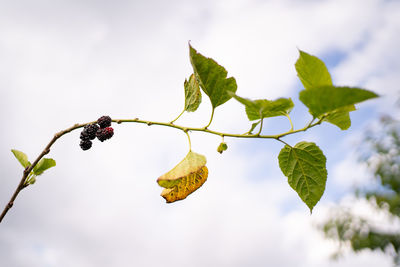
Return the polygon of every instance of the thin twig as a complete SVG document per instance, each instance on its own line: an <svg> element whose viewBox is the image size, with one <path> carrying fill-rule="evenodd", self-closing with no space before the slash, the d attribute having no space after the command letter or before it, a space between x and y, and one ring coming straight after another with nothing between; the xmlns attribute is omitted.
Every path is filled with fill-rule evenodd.
<svg viewBox="0 0 400 267"><path fill-rule="evenodd" d="M22 177L20 181L9 202L8 202L0 216L0 224L7 213L12 207L14 203L15 200L20 192L25 188L26 188L25 182L28 176L37 164L43 157L44 156L50 152L51 147L56 141L58 139L65 134L82 127L90 123L87 123L83 124L76 124L71 127L57 133L54 136L44 149L30 166L27 167L24 171Z"/></svg>

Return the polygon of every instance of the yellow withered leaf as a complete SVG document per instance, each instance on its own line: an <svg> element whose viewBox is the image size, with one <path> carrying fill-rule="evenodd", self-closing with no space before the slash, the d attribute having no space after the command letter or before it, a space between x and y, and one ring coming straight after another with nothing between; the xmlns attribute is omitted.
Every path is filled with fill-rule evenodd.
<svg viewBox="0 0 400 267"><path fill-rule="evenodd" d="M180 200L184 199L190 194L196 190L203 185L206 180L208 176L208 170L206 166L206 158L202 155L190 151L183 160L179 163L171 170L158 178L157 182L160 186L166 188L162 191L161 196L166 199L167 203L171 203Z"/></svg>

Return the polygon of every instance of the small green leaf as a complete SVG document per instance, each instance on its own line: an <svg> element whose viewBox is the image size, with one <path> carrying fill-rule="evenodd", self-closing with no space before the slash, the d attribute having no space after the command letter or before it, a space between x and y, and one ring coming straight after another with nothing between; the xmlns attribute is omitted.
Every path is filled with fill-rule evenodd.
<svg viewBox="0 0 400 267"><path fill-rule="evenodd" d="M193 47L189 45L190 55L190 60L197 80L201 88L210 99L213 109L231 99L229 92L236 92L237 88L236 80L233 77L227 78L227 72L224 67L221 66L216 62L213 59L205 57L196 51Z"/></svg>
<svg viewBox="0 0 400 267"><path fill-rule="evenodd" d="M312 143L303 141L298 143L293 147L286 145L280 152L278 158L280 167L283 173L288 179L289 184L298 194L305 204L309 207L311 212L313 208L321 198L324 192L327 178L326 162L326 158L323 153L315 143Z"/></svg>
<svg viewBox="0 0 400 267"><path fill-rule="evenodd" d="M31 164L28 160L28 158L26 154L20 151L13 149L11 151L14 155L16 159L20 162L21 165L25 168L31 165Z"/></svg>
<svg viewBox="0 0 400 267"><path fill-rule="evenodd" d="M350 105L339 109L329 114L324 120L339 127L342 130L347 130L351 125L351 121L350 117L349 112L354 111L356 110L354 105Z"/></svg>
<svg viewBox="0 0 400 267"><path fill-rule="evenodd" d="M246 113L250 121L260 119L271 117L280 116L284 116L290 113L294 106L294 104L291 98L280 98L272 101L264 99L252 100L245 98L240 97L234 94L232 94L235 99L241 103L246 106Z"/></svg>
<svg viewBox="0 0 400 267"><path fill-rule="evenodd" d="M248 134L252 134L253 130L257 127L258 124L260 124L261 120L258 121L254 123L252 123L252 125L250 129L247 133Z"/></svg>
<svg viewBox="0 0 400 267"><path fill-rule="evenodd" d="M190 194L202 186L207 179L208 174L208 170L206 166L206 158L202 155L190 151L183 160L179 163L171 170L158 178L157 182L160 186L165 188L160 195L166 199L167 203L171 203L180 200L184 199Z"/></svg>
<svg viewBox="0 0 400 267"><path fill-rule="evenodd" d="M217 153L218 152L221 154L224 152L222 151L226 151L228 147L226 143L225 142L221 142L218 147L217 149Z"/></svg>
<svg viewBox="0 0 400 267"><path fill-rule="evenodd" d="M33 185L36 181L36 176L33 176L30 180L29 178L28 184Z"/></svg>
<svg viewBox="0 0 400 267"><path fill-rule="evenodd" d="M333 85L330 74L326 66L323 61L316 57L300 50L299 51L300 55L295 65L296 70L299 77L305 89L327 85Z"/></svg>
<svg viewBox="0 0 400 267"><path fill-rule="evenodd" d="M280 116L284 116L290 113L294 106L294 104L291 98L280 98L272 101L264 99L256 100L254 101L258 109L258 113L255 109L250 106L246 106L246 113L250 121L251 120L255 120L264 118Z"/></svg>
<svg viewBox="0 0 400 267"><path fill-rule="evenodd" d="M48 158L44 158L40 160L37 165L33 168L33 172L36 176L40 175L46 170L52 167L56 166L56 163L54 159Z"/></svg>
<svg viewBox="0 0 400 267"><path fill-rule="evenodd" d="M372 98L379 97L374 92L363 89L357 88L344 87L326 86L320 87L315 87L301 91L300 94L300 100L309 108L309 112L316 118L321 116L330 112L336 111L342 108L359 103Z"/></svg>
<svg viewBox="0 0 400 267"><path fill-rule="evenodd" d="M189 79L189 81L185 80L184 84L185 94L185 111L192 112L196 111L200 104L202 99L200 88L194 74L192 74Z"/></svg>

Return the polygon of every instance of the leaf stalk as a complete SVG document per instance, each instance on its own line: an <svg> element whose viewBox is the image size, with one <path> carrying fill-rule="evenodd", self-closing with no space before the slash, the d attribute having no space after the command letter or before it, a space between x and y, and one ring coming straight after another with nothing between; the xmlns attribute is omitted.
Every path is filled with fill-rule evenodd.
<svg viewBox="0 0 400 267"><path fill-rule="evenodd" d="M215 108L212 108L212 110L211 117L209 123L203 128L206 129L210 126L210 125L213 119Z"/></svg>
<svg viewBox="0 0 400 267"><path fill-rule="evenodd" d="M184 108L183 110L175 119L170 122L172 124L177 120L184 114L185 110Z"/></svg>

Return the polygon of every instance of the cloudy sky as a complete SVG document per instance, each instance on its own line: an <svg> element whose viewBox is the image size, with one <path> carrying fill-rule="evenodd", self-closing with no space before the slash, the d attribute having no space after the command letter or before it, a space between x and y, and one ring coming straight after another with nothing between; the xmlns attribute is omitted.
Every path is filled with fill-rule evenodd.
<svg viewBox="0 0 400 267"><path fill-rule="evenodd" d="M0 205L7 203L22 174L22 168L12 156L10 149L22 150L33 160L56 132L77 123L92 121L106 114L116 119L135 118L169 122L183 109L183 82L192 72L188 56L188 40L200 52L218 61L238 82L238 95L253 98L293 97L296 105L291 114L296 128L303 127L311 118L297 98L302 87L293 68L300 49L318 56L327 63L335 84L366 87L382 95L380 99L359 105L359 110L352 114L352 128L346 132L326 124L284 140L292 144L303 140L316 142L328 158L328 175L327 190L311 216L306 206L289 186L278 166L277 157L282 144L269 140L248 140L226 139L229 149L222 156L215 151L220 141L219 137L196 133L191 133L193 150L206 156L210 174L204 186L183 201L168 205L159 195L162 189L155 183L157 178L177 164L187 153L187 138L183 133L169 128L131 124L115 125L115 136L107 142L94 144L93 148L84 152L79 148L79 131L72 132L58 141L49 155L57 161L57 167L40 177L35 185L23 191L0 227L0 259L4 266L225 266L390 266L390 259L379 253L346 254L340 261L330 261L329 257L335 250L335 244L324 239L313 225L326 217L329 207L347 197L354 185L368 180L365 166L357 163L356 147L363 132L380 114L391 112L399 92L400 76L400 2L379 0L295 0L156 1L81 1L14 1L0 0L0 119L3 123L0 146L1 171ZM244 133L250 125L240 104L233 100L217 108L211 129ZM204 126L210 118L210 103L204 98L197 113L186 114L176 123L191 126ZM264 133L286 131L289 123L281 118L265 122ZM366 205L358 203L360 211Z"/></svg>

